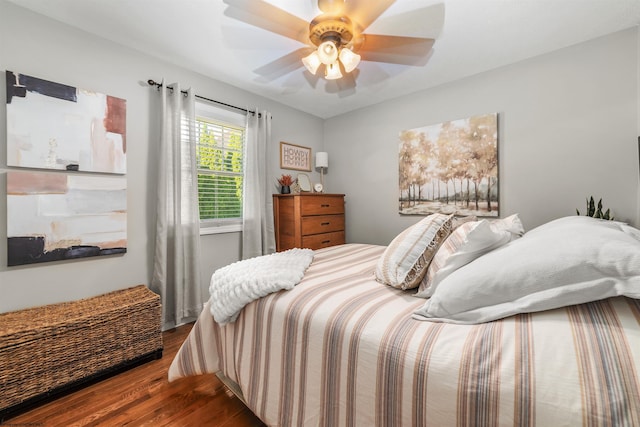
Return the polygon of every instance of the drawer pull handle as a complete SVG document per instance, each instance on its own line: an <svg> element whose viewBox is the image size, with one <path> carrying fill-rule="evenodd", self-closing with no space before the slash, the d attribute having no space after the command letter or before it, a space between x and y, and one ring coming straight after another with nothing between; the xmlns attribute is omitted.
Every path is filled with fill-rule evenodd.
<svg viewBox="0 0 640 427"><path fill-rule="evenodd" d="M330 222L324 222L320 224L323 226L330 225Z"/></svg>
<svg viewBox="0 0 640 427"><path fill-rule="evenodd" d="M330 207L330 204L321 204L321 207Z"/></svg>
<svg viewBox="0 0 640 427"><path fill-rule="evenodd" d="M330 243L332 241L330 240L326 240L322 241L322 244Z"/></svg>

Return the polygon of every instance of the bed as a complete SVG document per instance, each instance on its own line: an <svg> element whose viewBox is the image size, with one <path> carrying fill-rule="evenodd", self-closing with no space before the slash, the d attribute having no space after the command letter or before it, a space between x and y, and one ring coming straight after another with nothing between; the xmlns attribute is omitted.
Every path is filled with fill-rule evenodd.
<svg viewBox="0 0 640 427"><path fill-rule="evenodd" d="M186 376L213 372L229 383L249 408L268 425L289 426L313 425L332 426L639 426L640 418L640 232L621 223L579 218L562 219L497 244L495 239L465 239L452 250L458 226L448 217L447 230L429 235L419 229L420 240L431 239L412 266L419 265L422 272L405 274L412 286L381 284L383 260L408 238L405 231L388 246L349 244L316 250L302 280L290 290L271 293L244 306L234 321L220 325L212 317L209 301L169 369L170 381ZM536 258L513 263L511 256L522 257L522 246L548 245L550 237L553 244L540 256L555 259L566 247L560 273L545 271ZM457 283L482 275L492 278L490 290L482 290L483 283L470 283L453 293L454 306L448 306L440 289L455 289ZM444 266L453 257L457 260L435 289L427 290L424 281L438 276L428 272L429 266ZM479 307L459 307L463 298L487 308L487 292L512 302L499 301L472 321ZM566 229L583 241L567 242ZM533 293L527 282L546 283ZM505 236L503 227L490 226L494 233ZM481 221L470 221L466 228L476 229ZM563 283L546 286L555 280ZM532 293L540 296L532 302Z"/></svg>

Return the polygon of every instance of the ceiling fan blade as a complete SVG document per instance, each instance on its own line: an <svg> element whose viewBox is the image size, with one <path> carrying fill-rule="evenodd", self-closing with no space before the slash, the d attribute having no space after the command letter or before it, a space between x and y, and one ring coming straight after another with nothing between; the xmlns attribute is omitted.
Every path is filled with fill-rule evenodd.
<svg viewBox="0 0 640 427"><path fill-rule="evenodd" d="M360 82L362 87L371 88L380 85L384 85L388 80L391 76L389 73L375 63L369 63L366 72L363 72L360 78Z"/></svg>
<svg viewBox="0 0 640 427"><path fill-rule="evenodd" d="M262 66L253 71L263 77L260 79L268 82L272 81L293 71L303 66L302 58L312 52L314 48L308 47L303 47Z"/></svg>
<svg viewBox="0 0 640 427"><path fill-rule="evenodd" d="M334 14L339 14L344 12L345 4L345 0L317 0L318 7L323 13Z"/></svg>
<svg viewBox="0 0 640 427"><path fill-rule="evenodd" d="M308 38L309 26L308 22L273 5L262 0L223 0L229 6L225 11L225 15L243 22L292 39L299 41L304 44L310 43Z"/></svg>
<svg viewBox="0 0 640 427"><path fill-rule="evenodd" d="M358 28L359 32L363 31L367 28L397 0L378 0L374 1L368 0L347 0L345 4L345 10L344 12Z"/></svg>
<svg viewBox="0 0 640 427"><path fill-rule="evenodd" d="M445 6L443 2L417 9L410 10L405 12L386 15L378 19L368 31L379 34L400 34L404 36L432 38L437 38L442 32L445 19Z"/></svg>
<svg viewBox="0 0 640 427"><path fill-rule="evenodd" d="M396 64L409 65L424 65L435 41L434 39L427 38L396 36L365 34L359 37L354 43L354 51L361 55L361 59L365 61L383 62Z"/></svg>

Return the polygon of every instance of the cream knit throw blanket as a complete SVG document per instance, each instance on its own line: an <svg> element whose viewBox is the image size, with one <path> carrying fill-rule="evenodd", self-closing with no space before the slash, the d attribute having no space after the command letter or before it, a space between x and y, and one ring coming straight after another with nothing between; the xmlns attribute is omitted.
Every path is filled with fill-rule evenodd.
<svg viewBox="0 0 640 427"><path fill-rule="evenodd" d="M301 249L295 248L286 251L257 257L236 262L215 271L212 276L209 289L210 293L210 309L215 321L220 324L234 322L242 308L247 304L259 298L280 290L290 290L301 281L307 268L313 260L314 252L310 249Z"/></svg>

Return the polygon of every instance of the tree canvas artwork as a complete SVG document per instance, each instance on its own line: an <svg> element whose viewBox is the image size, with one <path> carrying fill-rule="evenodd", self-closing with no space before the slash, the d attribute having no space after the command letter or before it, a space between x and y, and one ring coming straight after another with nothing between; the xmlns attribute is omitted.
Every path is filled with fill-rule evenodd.
<svg viewBox="0 0 640 427"><path fill-rule="evenodd" d="M472 215L494 217L499 216L498 142L497 113L491 113L409 130L401 131L399 137L399 213L405 215L428 215L434 213L453 214L463 216Z"/></svg>

